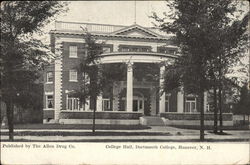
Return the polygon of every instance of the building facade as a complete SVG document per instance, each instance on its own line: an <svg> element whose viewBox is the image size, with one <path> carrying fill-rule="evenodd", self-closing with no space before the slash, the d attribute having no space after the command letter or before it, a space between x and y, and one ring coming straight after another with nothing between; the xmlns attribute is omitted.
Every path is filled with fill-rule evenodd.
<svg viewBox="0 0 250 165"><path fill-rule="evenodd" d="M84 124L90 124L92 121L93 110L91 106L91 100L88 100L86 104L82 105L78 99L69 94L73 91L79 89L80 82L78 81L81 74L77 72L76 66L79 66L80 62L86 55L85 42L82 28L87 29L98 41L103 42L103 53L99 55L99 63L105 65L120 64L126 66L124 79L113 82L111 92L100 94L97 98L96 124L130 124L134 125L139 124L147 124L149 118L155 118L155 120L161 120L163 124L176 125L194 125L199 124L199 115L197 101L198 98L194 95L185 95L182 88L176 89L168 93L163 92L160 87L163 85L164 79L163 74L166 65L170 65L179 56L177 52L178 47L171 42L171 35L162 32L156 28L149 28L140 26L136 24L129 26L108 25L83 23L63 22L56 22L56 28L50 32L52 51L56 54L56 58L53 64L47 67L44 74L45 83L44 84L44 109L43 113L44 123ZM209 105L207 99L207 94L206 92L204 97L205 119L205 124L213 124L213 113L209 112ZM158 80L145 78L147 74L144 73L142 67L151 65L158 73ZM224 114L223 116L225 125L231 125L232 121L232 114Z"/></svg>

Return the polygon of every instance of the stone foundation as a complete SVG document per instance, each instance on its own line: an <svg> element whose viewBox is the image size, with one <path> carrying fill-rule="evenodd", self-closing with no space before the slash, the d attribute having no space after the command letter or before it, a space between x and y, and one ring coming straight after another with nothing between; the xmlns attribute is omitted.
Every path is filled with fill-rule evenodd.
<svg viewBox="0 0 250 165"><path fill-rule="evenodd" d="M200 120L200 113L161 113L160 116L170 120ZM231 113L225 113L223 114L222 115L223 121L232 121L233 119L233 114ZM214 120L214 114L212 113L205 113L204 115L204 119L207 120ZM218 114L218 118L219 120L219 116Z"/></svg>
<svg viewBox="0 0 250 165"><path fill-rule="evenodd" d="M170 120L163 118L162 118L166 126L167 125L173 126L176 125L200 125L200 120ZM214 125L214 121L210 120L205 120L204 123L204 125L210 126ZM223 121L223 126L233 126L233 121Z"/></svg>
<svg viewBox="0 0 250 165"><path fill-rule="evenodd" d="M95 122L97 124L118 125L139 125L139 120L127 120L111 119L96 119ZM59 122L61 124L93 124L93 120L91 119L60 119Z"/></svg>
<svg viewBox="0 0 250 165"><path fill-rule="evenodd" d="M142 113L134 112L100 112L97 111L95 114L95 118L98 119L111 119L134 120L139 120L139 117L142 116ZM92 119L93 117L93 112L91 111L74 112L66 111L61 111L60 115L60 119Z"/></svg>
<svg viewBox="0 0 250 165"><path fill-rule="evenodd" d="M200 125L200 113L189 113L191 114L185 113L161 113L160 115L162 118L166 126L167 125ZM233 114L231 113L225 113L222 115L223 121L223 125L226 126L233 126ZM205 113L204 116L204 125L213 125L214 123L214 114L212 113ZM218 116L218 124L219 122L219 114Z"/></svg>

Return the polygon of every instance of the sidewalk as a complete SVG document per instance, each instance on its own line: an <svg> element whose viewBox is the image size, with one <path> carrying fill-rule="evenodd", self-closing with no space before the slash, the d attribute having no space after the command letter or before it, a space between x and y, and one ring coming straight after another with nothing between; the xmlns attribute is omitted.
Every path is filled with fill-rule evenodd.
<svg viewBox="0 0 250 165"><path fill-rule="evenodd" d="M31 129L17 129L13 132L23 133L27 133L24 135L15 135L15 140L18 141L64 141L87 142L110 142L121 141L125 142L129 141L144 142L179 141L199 141L199 130L182 129L166 126L152 126L151 129L135 130L95 130L99 135L91 135L92 130L82 130L78 129L74 130L47 129L42 129L37 130ZM209 141L249 141L250 131L224 131L227 135L217 135L210 132L212 131L205 131L205 139ZM1 141L8 141L8 129L1 129ZM51 135L44 135L46 136L41 135L37 136L31 134L34 133L39 134L39 132L48 134L51 133ZM121 136L118 134L126 134L126 136ZM100 134L103 132L105 135ZM62 134L66 132L66 135ZM86 136L84 135L86 132ZM53 135L58 134L60 135Z"/></svg>

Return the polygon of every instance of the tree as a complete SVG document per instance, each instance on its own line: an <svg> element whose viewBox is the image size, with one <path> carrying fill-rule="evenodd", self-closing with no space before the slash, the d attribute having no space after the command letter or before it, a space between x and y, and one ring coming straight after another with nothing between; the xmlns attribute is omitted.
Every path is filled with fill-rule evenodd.
<svg viewBox="0 0 250 165"><path fill-rule="evenodd" d="M50 22L51 18L62 11L65 11L64 7L65 3L54 1L6 1L1 3L1 53L2 55L0 60L1 64L1 99L6 103L9 132L9 138L12 142L14 140L13 133L14 126L13 121L13 111L14 105L20 104L20 98L30 98L32 96L32 92L31 88L35 81L40 76L38 71L42 69L44 63L49 59L48 48L40 41L32 38L33 33L42 33L41 28L45 25ZM26 99L21 102L29 103L30 99Z"/></svg>
<svg viewBox="0 0 250 165"><path fill-rule="evenodd" d="M164 13L165 18L160 18L154 13L152 17L159 23L162 30L173 33L175 34L174 41L179 46L181 55L175 62L173 66L169 66L166 70L167 81L174 81L167 83L176 86L184 86L185 93L193 93L198 95L199 99L198 99L200 111L200 140L204 140L204 111L203 101L204 91L208 90L213 86L219 89L219 110L221 110L221 98L222 84L220 83L223 79L222 75L225 75L226 65L236 60L237 54L234 50L242 39L243 38L238 36L244 32L244 26L240 27L238 19L235 23L230 24L234 18L231 15L235 13L237 2L229 0L211 0L213 1L195 0L191 1L185 0L175 0L167 3L167 5L171 11L169 14ZM166 22L169 17L173 21ZM229 34L233 34L235 35L227 36ZM231 42L225 42L230 39ZM222 120L222 116L220 116L221 122ZM229 57L229 52L231 52Z"/></svg>
<svg viewBox="0 0 250 165"><path fill-rule="evenodd" d="M236 113L239 114L243 115L244 120L243 121L245 125L245 115L248 115L249 117L250 113L250 109L249 111L250 103L250 93L249 93L247 88L247 84L246 84L241 88L240 95L240 99L236 106L237 110Z"/></svg>
<svg viewBox="0 0 250 165"><path fill-rule="evenodd" d="M102 49L104 43L102 42L98 43L91 33L89 33L85 28L84 31L85 48L86 48L87 55L81 59L79 66L77 66L77 70L81 73L82 76L80 80L80 89L72 92L72 95L79 98L81 104L85 105L88 98L90 101L90 109L93 109L93 119L92 132L95 133L95 118L97 106L96 104L97 96L104 92L108 92L110 96L110 101L112 105L113 97L113 83L116 81L120 81L124 78L126 74L125 69L126 66L122 64L109 64L107 65L99 63L100 54L104 53Z"/></svg>
<svg viewBox="0 0 250 165"><path fill-rule="evenodd" d="M96 106L97 96L100 94L104 84L102 81L102 69L98 62L99 60L99 56L102 52L102 43L97 43L96 41L90 33L85 29L83 29L85 33L84 34L85 46L87 54L86 57L82 58L80 63L78 67L77 65L77 69L81 74L82 76L80 80L80 89L72 92L72 95L79 98L80 102L84 105L86 104L86 100L90 98L90 109L93 109L93 120L92 131L94 134L95 130L95 117L96 113L97 105Z"/></svg>
<svg viewBox="0 0 250 165"><path fill-rule="evenodd" d="M247 44L247 35L246 31L248 22L249 13L244 16L243 19L230 18L228 15L231 14L238 14L237 4L233 1L228 0L230 1L222 2L221 3L222 6L217 7L217 10L223 11L225 12L220 12L221 18L221 22L217 25L219 25L216 29L214 37L214 43L217 46L214 52L214 58L210 61L212 74L214 94L218 88L218 105L214 108L216 108L214 112L216 117L214 121L214 132L217 132L217 106L219 112L220 130L221 134L223 132L222 127L223 129L222 111L224 94L226 90L230 90L231 86L238 87L240 82L238 79L238 82L231 78L226 75L231 72L231 68L240 62L240 59L245 55L244 50ZM213 101L216 103L216 100Z"/></svg>
<svg viewBox="0 0 250 165"><path fill-rule="evenodd" d="M108 95L109 95L110 102L110 106L112 109L113 105L113 89L115 81L123 81L126 76L126 65L124 64L114 63L110 63L112 64L101 64L102 78L101 83L102 81L103 87L102 92Z"/></svg>

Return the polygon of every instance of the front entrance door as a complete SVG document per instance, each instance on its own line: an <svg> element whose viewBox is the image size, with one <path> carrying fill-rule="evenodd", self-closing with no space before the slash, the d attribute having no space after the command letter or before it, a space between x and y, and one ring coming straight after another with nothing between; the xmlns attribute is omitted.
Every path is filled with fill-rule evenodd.
<svg viewBox="0 0 250 165"><path fill-rule="evenodd" d="M138 100L133 100L133 111L136 111L134 112L138 111Z"/></svg>
<svg viewBox="0 0 250 165"><path fill-rule="evenodd" d="M134 100L133 101L133 111L138 112L144 112L144 103L143 99L136 99Z"/></svg>

